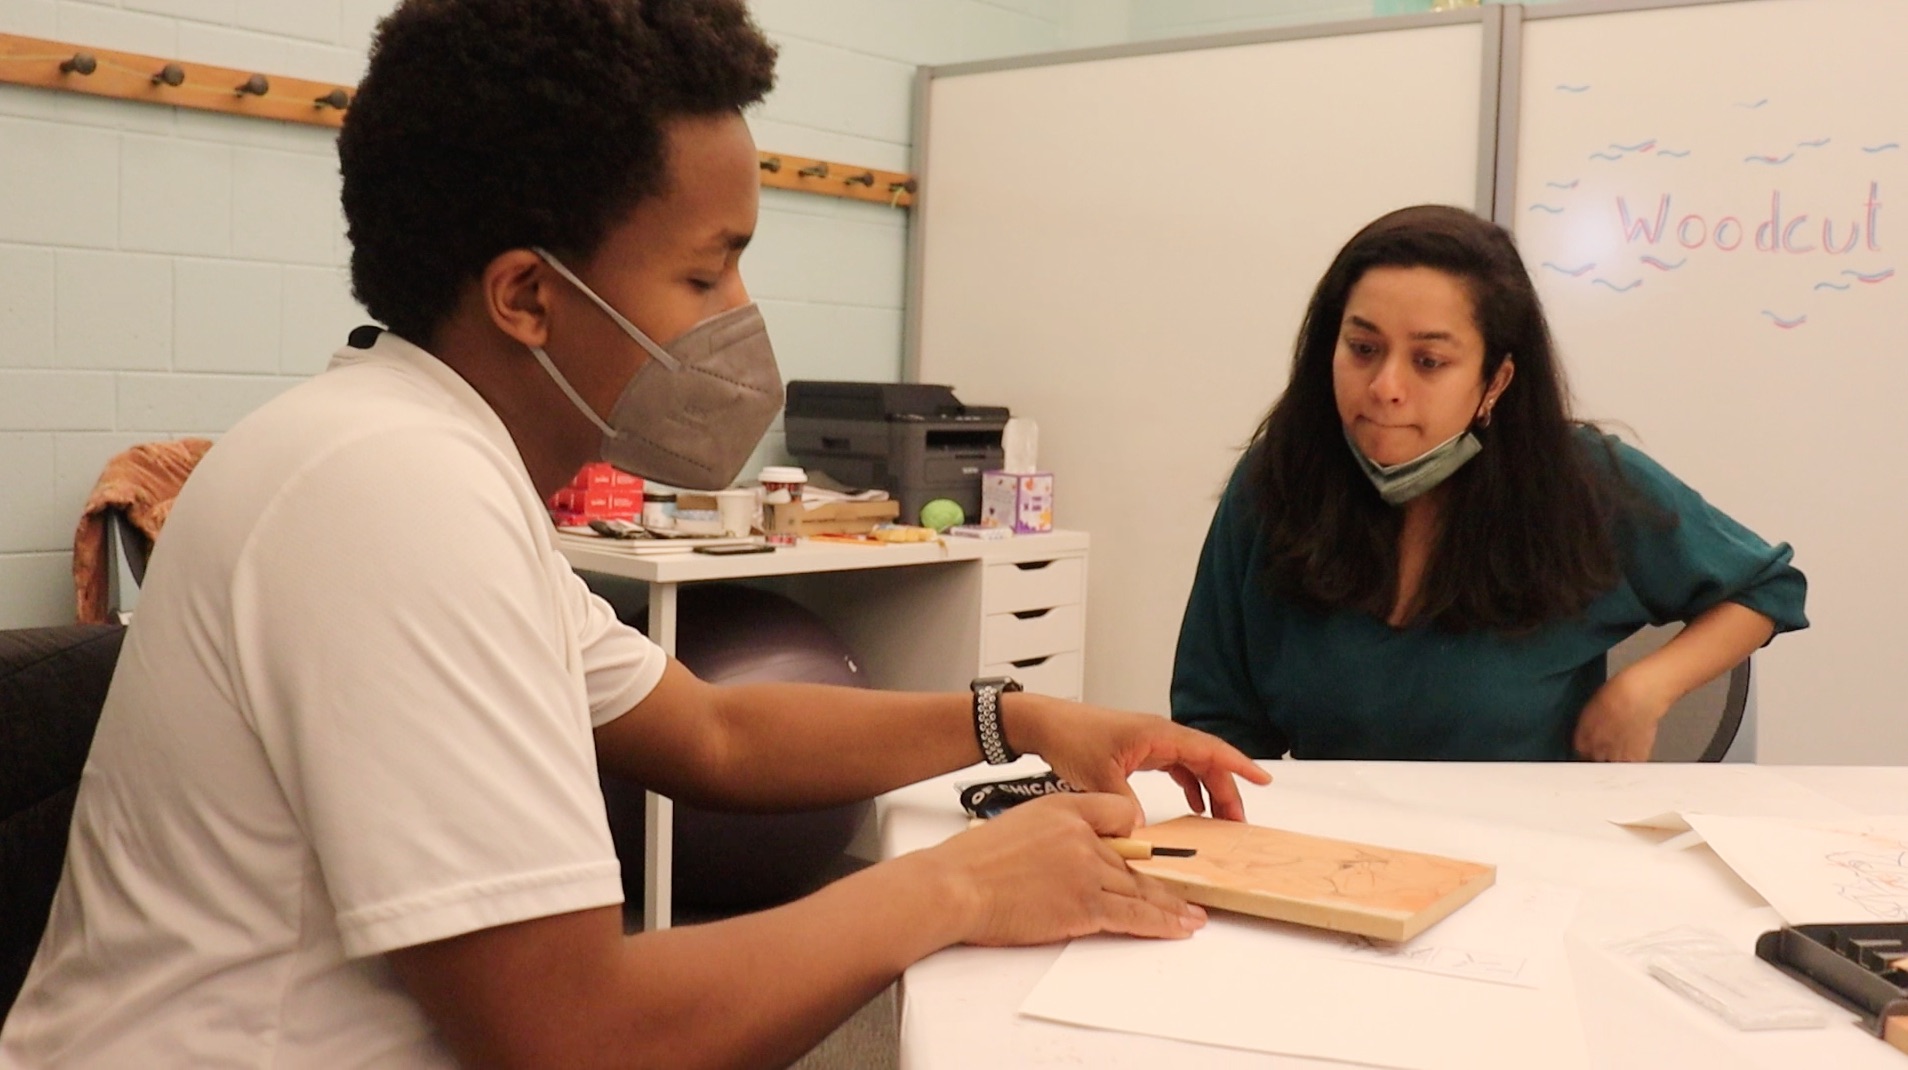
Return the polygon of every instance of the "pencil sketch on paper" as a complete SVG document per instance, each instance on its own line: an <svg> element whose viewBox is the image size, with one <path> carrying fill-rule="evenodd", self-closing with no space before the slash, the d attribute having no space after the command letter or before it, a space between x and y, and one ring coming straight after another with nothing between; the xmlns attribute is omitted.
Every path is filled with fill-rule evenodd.
<svg viewBox="0 0 1908 1070"><path fill-rule="evenodd" d="M1385 965L1468 979L1511 984L1520 984L1529 959L1519 955L1453 946L1433 945L1397 945L1354 936L1347 939L1344 949L1349 957L1378 961Z"/></svg>
<svg viewBox="0 0 1908 1070"><path fill-rule="evenodd" d="M1824 855L1824 862L1839 871L1836 892L1878 920L1908 920L1908 843L1893 850L1859 851L1838 851Z"/></svg>
<svg viewBox="0 0 1908 1070"><path fill-rule="evenodd" d="M1908 921L1908 816L1858 818L1847 822L1810 822L1691 813L1684 816L1716 853L1766 899L1789 924L1847 921L1861 916L1881 921Z"/></svg>

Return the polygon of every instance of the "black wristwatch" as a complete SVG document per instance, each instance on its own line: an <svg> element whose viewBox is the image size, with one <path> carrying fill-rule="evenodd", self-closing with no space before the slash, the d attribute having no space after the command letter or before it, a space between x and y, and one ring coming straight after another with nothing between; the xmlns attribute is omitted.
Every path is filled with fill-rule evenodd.
<svg viewBox="0 0 1908 1070"><path fill-rule="evenodd" d="M1013 762L1021 756L1006 743L1000 717L1001 697L1005 693L1023 691L1022 685L1010 677L989 677L972 680L974 730L982 754L988 764L998 765Z"/></svg>

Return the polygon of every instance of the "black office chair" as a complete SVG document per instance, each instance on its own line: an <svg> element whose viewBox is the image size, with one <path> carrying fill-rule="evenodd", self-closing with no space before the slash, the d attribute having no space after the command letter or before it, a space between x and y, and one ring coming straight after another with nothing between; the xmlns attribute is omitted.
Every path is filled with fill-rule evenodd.
<svg viewBox="0 0 1908 1070"><path fill-rule="evenodd" d="M0 1020L4 1020L24 980L44 928L61 873L78 784L125 633L117 625L68 625L20 630L0 630Z"/></svg>
<svg viewBox="0 0 1908 1070"><path fill-rule="evenodd" d="M1657 762L1720 762L1738 736L1744 716L1750 684L1751 659L1746 658L1727 673L1703 685L1673 705L1661 723L1650 760ZM1659 627L1647 627L1608 652L1608 673L1613 675L1664 645L1681 630L1681 623Z"/></svg>

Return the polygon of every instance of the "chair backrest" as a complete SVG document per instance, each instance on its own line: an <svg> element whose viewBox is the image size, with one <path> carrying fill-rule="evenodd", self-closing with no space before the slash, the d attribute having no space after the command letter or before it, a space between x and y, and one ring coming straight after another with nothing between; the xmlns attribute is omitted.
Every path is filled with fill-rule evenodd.
<svg viewBox="0 0 1908 1070"><path fill-rule="evenodd" d="M1660 724L1651 762L1720 762L1735 741L1743 721L1749 689L1751 659L1746 658L1728 672L1698 688L1674 704ZM1680 632L1682 624L1645 628L1608 652L1608 672L1612 676L1656 650Z"/></svg>
<svg viewBox="0 0 1908 1070"><path fill-rule="evenodd" d="M78 784L125 632L115 625L70 625L0 632L0 1021L6 1017L35 953L61 873Z"/></svg>

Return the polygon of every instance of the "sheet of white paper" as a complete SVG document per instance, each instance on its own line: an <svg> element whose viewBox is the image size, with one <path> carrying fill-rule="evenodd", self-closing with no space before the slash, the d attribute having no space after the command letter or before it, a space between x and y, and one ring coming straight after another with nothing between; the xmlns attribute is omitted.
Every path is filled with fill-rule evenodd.
<svg viewBox="0 0 1908 1070"><path fill-rule="evenodd" d="M1582 1070L1589 1062L1561 937L1532 950L1532 957L1549 961L1543 987L1491 984L1410 970L1377 968L1346 952L1339 935L1215 911L1207 927L1186 941L1141 941L1117 937L1094 937L1072 942L1021 1005L1022 1014L1089 1027L1251 1050L1414 1070L1468 1070L1487 1065Z"/></svg>
<svg viewBox="0 0 1908 1070"><path fill-rule="evenodd" d="M1561 939L1574 916L1580 895L1577 890L1538 882L1500 883L1411 941L1394 944L1341 933L1338 956L1376 966L1413 970L1464 979L1537 988L1555 982L1557 972L1564 967Z"/></svg>
<svg viewBox="0 0 1908 1070"><path fill-rule="evenodd" d="M1686 820L1733 870L1761 894L1789 925L1908 920L1908 816L1873 817L1830 823L1685 813Z"/></svg>
<svg viewBox="0 0 1908 1070"><path fill-rule="evenodd" d="M1748 816L1774 816L1835 821L1857 816L1854 810L1767 769L1752 765L1707 765L1695 771L1675 765L1583 763L1544 763L1500 771L1454 786L1450 763L1398 763L1363 775L1374 792L1405 805L1508 823L1575 831L1580 822L1593 821L1682 831L1686 827L1673 815L1690 811Z"/></svg>

